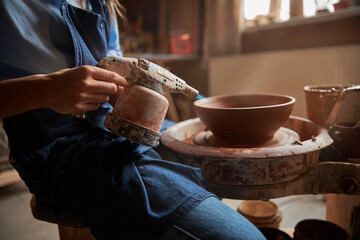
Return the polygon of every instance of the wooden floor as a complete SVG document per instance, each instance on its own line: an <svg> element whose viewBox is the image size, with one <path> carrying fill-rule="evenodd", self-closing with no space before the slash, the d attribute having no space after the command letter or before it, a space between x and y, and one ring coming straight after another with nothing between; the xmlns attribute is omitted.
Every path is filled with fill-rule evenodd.
<svg viewBox="0 0 360 240"><path fill-rule="evenodd" d="M30 209L30 201L31 195L23 182L19 182L0 188L0 240L59 240L57 225L52 224L35 220L32 215Z"/></svg>
<svg viewBox="0 0 360 240"><path fill-rule="evenodd" d="M16 180L6 186L0 187L0 240L57 240L59 239L57 227L56 225L36 220L32 217L29 206L31 195L23 182ZM296 223L304 219L314 218L317 219L325 219L325 203L321 195L314 196L312 195L307 195L303 196L293 196L271 200L279 206L280 211L282 211L283 219L280 225L280 228L285 229L293 229ZM235 210L240 202L239 200L223 199L224 202Z"/></svg>

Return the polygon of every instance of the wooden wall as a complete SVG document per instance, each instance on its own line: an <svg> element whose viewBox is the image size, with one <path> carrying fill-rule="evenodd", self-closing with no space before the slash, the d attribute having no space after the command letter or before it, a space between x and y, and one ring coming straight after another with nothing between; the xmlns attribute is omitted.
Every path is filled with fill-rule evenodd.
<svg viewBox="0 0 360 240"><path fill-rule="evenodd" d="M360 59L360 44L355 45L347 45L330 47L299 49L245 54L230 56L211 58L209 69L209 91L210 95L262 93L274 93L290 95L296 98L295 108L292 114L303 117L306 117L304 86L308 85L327 84L360 84L360 69L359 65Z"/></svg>

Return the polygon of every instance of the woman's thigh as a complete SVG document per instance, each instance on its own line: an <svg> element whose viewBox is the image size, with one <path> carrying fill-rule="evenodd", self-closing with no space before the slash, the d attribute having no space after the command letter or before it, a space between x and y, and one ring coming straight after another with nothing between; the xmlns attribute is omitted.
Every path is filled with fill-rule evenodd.
<svg viewBox="0 0 360 240"><path fill-rule="evenodd" d="M214 197L209 197L198 205L182 219L169 228L164 234L161 239L163 240L168 239L177 239L181 240L190 239L188 240L201 239L207 240L211 239L232 240L265 240L265 238L257 228L241 215Z"/></svg>

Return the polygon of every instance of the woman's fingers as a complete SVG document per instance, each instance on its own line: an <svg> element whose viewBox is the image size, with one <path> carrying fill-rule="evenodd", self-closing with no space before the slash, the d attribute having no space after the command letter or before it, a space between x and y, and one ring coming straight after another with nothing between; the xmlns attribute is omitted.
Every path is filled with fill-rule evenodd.
<svg viewBox="0 0 360 240"><path fill-rule="evenodd" d="M95 93L97 92L98 93L112 94L116 93L118 89L118 85L114 84L115 83L106 82L102 81L92 80L91 84L88 84L86 91L88 92Z"/></svg>
<svg viewBox="0 0 360 240"><path fill-rule="evenodd" d="M127 83L126 79L118 74L114 72L103 69L97 67L93 67L95 68L93 73L92 76L97 80L113 83L120 86L125 87Z"/></svg>
<svg viewBox="0 0 360 240"><path fill-rule="evenodd" d="M93 66L82 66L76 68L66 69L47 75L48 84L46 90L47 95L46 99L49 107L60 113L74 113L90 111L97 109L101 103L108 102L112 97L117 95L122 87L127 85L126 79L116 73Z"/></svg>
<svg viewBox="0 0 360 240"><path fill-rule="evenodd" d="M88 75L86 82L84 82L86 87L86 91L93 92L105 93L109 94L113 94L117 92L118 86L123 87L127 85L127 82L125 78L114 72L103 69L93 66L82 66L81 68L80 66L80 71L84 71L85 74Z"/></svg>
<svg viewBox="0 0 360 240"><path fill-rule="evenodd" d="M87 103L95 103L93 102L100 103L104 103L109 101L109 94L99 93L85 93L87 94L82 94L82 102Z"/></svg>

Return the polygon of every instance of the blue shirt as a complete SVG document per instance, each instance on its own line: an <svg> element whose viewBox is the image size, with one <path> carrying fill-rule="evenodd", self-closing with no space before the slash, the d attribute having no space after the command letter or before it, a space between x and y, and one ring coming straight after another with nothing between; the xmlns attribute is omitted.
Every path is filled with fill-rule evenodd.
<svg viewBox="0 0 360 240"><path fill-rule="evenodd" d="M5 79L23 76L27 73L29 74L42 73L50 73L62 69L76 66L74 56L74 43L68 25L59 11L59 1L39 0L26 0L22 1L18 0L10 1L1 1L0 18L1 25L0 44L1 48L0 61L0 79ZM109 46L107 50L107 55L114 55L123 56L119 44L119 36L116 19L114 17L111 26L111 33ZM12 72L7 68L12 67ZM78 9L81 12L86 10Z"/></svg>

